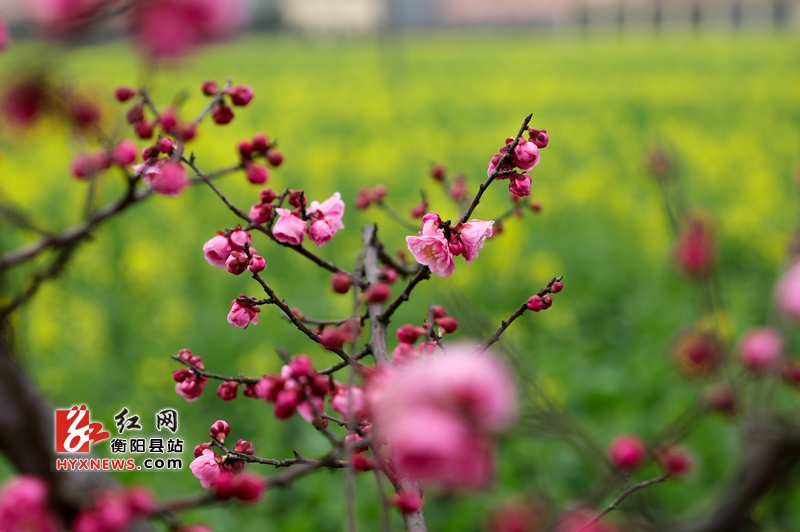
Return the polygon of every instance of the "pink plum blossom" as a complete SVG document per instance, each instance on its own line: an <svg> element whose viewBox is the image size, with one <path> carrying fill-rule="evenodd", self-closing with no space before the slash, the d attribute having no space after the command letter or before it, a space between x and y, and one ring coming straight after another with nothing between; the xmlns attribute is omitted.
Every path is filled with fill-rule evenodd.
<svg viewBox="0 0 800 532"><path fill-rule="evenodd" d="M231 309L227 317L228 322L232 325L245 329L247 329L250 324L258 324L258 314L261 309L257 306L245 301L243 303L237 299L232 301Z"/></svg>
<svg viewBox="0 0 800 532"><path fill-rule="evenodd" d="M189 183L185 170L182 164L175 162L169 162L164 159L150 159L144 163L134 166L134 175L142 177L143 181L157 193L161 195L177 197L181 192Z"/></svg>
<svg viewBox="0 0 800 532"><path fill-rule="evenodd" d="M351 415L357 419L362 419L366 413L364 392L363 389L357 386L349 386L337 384L330 398L330 405L333 410L341 415L346 419L350 419Z"/></svg>
<svg viewBox="0 0 800 532"><path fill-rule="evenodd" d="M520 138L518 143L513 152L512 158L514 165L524 171L529 171L539 163L540 158L538 146L533 142ZM513 139L508 139L507 142L509 141L513 142Z"/></svg>
<svg viewBox="0 0 800 532"><path fill-rule="evenodd" d="M194 401L202 395L208 378L195 374L193 371L189 370L184 379L176 383L175 390L176 392L190 402Z"/></svg>
<svg viewBox="0 0 800 532"><path fill-rule="evenodd" d="M424 224L419 236L407 236L406 240L408 248L411 253L418 262L429 267L433 273L443 277L449 277L455 269L453 256L450 250L449 244L444 235L443 231L436 225L436 221L432 219L428 219Z"/></svg>
<svg viewBox="0 0 800 532"><path fill-rule="evenodd" d="M29 530L39 532L56 532L61 529L56 519L48 507L48 486L43 480L37 477L28 475L22 475L10 479L0 490L0 532L14 532L24 530Z"/></svg>
<svg viewBox="0 0 800 532"><path fill-rule="evenodd" d="M420 357L420 353L416 350L412 344L401 342L397 346L392 353L392 358L397 365L405 364Z"/></svg>
<svg viewBox="0 0 800 532"><path fill-rule="evenodd" d="M741 340L738 347L739 354L744 365L751 370L757 373L763 373L778 369L782 357L783 349L783 339L779 332L774 329L765 327L749 331Z"/></svg>
<svg viewBox="0 0 800 532"><path fill-rule="evenodd" d="M306 222L299 217L298 215L287 209L277 208L278 218L273 227L272 231L273 235L277 241L294 245L300 245L303 240L306 227Z"/></svg>
<svg viewBox="0 0 800 532"><path fill-rule="evenodd" d="M217 268L226 268L226 261L232 250L228 237L217 235L205 243L203 247L204 256L209 264Z"/></svg>
<svg viewBox="0 0 800 532"><path fill-rule="evenodd" d="M200 456L191 462L190 467L191 471L200 481L201 487L208 489L215 485L222 471L221 467L216 460L216 453L210 449L205 449Z"/></svg>
<svg viewBox="0 0 800 532"><path fill-rule="evenodd" d="M530 195L532 182L531 178L526 172L512 177L509 183L509 191L517 197L526 197Z"/></svg>
<svg viewBox="0 0 800 532"><path fill-rule="evenodd" d="M780 311L793 320L800 320L800 260L796 260L782 276L777 285L775 291L775 300Z"/></svg>
<svg viewBox="0 0 800 532"><path fill-rule="evenodd" d="M314 420L314 412L318 415L324 412L324 398L316 396L311 396L310 401L304 400L296 406L297 411L304 420L310 423Z"/></svg>
<svg viewBox="0 0 800 532"><path fill-rule="evenodd" d="M229 239L232 249L236 251L241 251L244 249L245 245L249 245L251 242L251 237L250 233L238 227L230 233Z"/></svg>
<svg viewBox="0 0 800 532"><path fill-rule="evenodd" d="M486 238L491 237L493 233L492 228L494 221L486 221L473 219L463 225L460 234L460 238L464 248L462 253L466 262L469 263L473 260L478 257L478 253L482 248Z"/></svg>
<svg viewBox="0 0 800 532"><path fill-rule="evenodd" d="M335 192L331 197L320 204L318 201L312 201L307 211L311 216L312 223L308 231L309 238L319 247L324 245L340 230L345 228L341 221L344 213L345 205L339 192Z"/></svg>

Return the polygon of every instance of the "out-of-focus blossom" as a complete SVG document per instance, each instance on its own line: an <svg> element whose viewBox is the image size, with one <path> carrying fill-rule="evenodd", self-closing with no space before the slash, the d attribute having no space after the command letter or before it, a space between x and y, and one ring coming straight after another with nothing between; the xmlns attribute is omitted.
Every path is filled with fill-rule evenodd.
<svg viewBox="0 0 800 532"><path fill-rule="evenodd" d="M775 291L775 298L778 308L787 316L795 320L800 320L800 260L796 260L782 276L777 285Z"/></svg>
<svg viewBox="0 0 800 532"><path fill-rule="evenodd" d="M783 338L777 330L765 327L749 331L741 340L738 347L739 354L743 363L747 368L756 373L765 373L779 369L783 351Z"/></svg>
<svg viewBox="0 0 800 532"><path fill-rule="evenodd" d="M714 267L715 259L714 241L709 223L696 217L691 219L678 238L675 245L675 260L681 271L695 278L706 274Z"/></svg>
<svg viewBox="0 0 800 532"><path fill-rule="evenodd" d="M0 488L0 532L14 532L30 530L36 532L56 532L60 530L58 523L48 506L48 486L43 480L34 476L22 475L13 478Z"/></svg>
<svg viewBox="0 0 800 532"><path fill-rule="evenodd" d="M609 457L614 466L620 469L627 470L633 470L640 466L644 461L647 455L646 449L642 441L636 436L627 434L616 437L609 446Z"/></svg>

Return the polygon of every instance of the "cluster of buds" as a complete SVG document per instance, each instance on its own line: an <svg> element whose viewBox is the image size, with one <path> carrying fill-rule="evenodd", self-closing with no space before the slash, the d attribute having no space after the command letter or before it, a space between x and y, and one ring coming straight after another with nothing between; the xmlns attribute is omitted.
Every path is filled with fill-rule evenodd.
<svg viewBox="0 0 800 532"><path fill-rule="evenodd" d="M266 183L269 177L269 173L266 167L255 163L255 159L262 157L273 167L277 167L281 165L284 158L282 153L274 148L270 143L268 137L262 133L256 133L250 141L246 140L240 141L237 147L248 181L254 184L262 184Z"/></svg>
<svg viewBox="0 0 800 532"><path fill-rule="evenodd" d="M524 139L524 134L519 139L514 149L508 154L508 147L514 143L515 139L510 137L506 139L506 146L493 156L488 166L487 175L499 179L510 179L509 186L509 191L519 197L525 197L530 195L532 182L528 172L538 164L540 160L539 150L545 148L549 142L549 137L546 130L539 130L532 128L527 128L528 139ZM516 169L522 170L522 173L516 172Z"/></svg>
<svg viewBox="0 0 800 532"><path fill-rule="evenodd" d="M392 353L392 357L396 364L406 364L419 358L423 354L433 354L437 343L428 339L414 347L420 336L425 336L430 325L427 318L422 327L411 324L404 324L397 329L396 336L399 342ZM431 334L437 340L456 331L458 327L458 322L455 317L448 316L445 309L440 306L433 306L432 315L433 322L437 327L431 330Z"/></svg>
<svg viewBox="0 0 800 532"><path fill-rule="evenodd" d="M296 209L275 208L278 218L272 229L272 234L278 242L296 246L302 243L306 234L319 247L327 244L338 231L345 228L342 222L345 206L339 192L335 192L331 197L321 203L313 200L307 208L305 194L300 190L290 190L288 198L289 204Z"/></svg>
<svg viewBox="0 0 800 532"><path fill-rule="evenodd" d="M124 491L116 490L105 491L96 496L89 507L80 511L72 525L72 531L77 532L122 532L128 529L129 525L136 519L150 514L154 508L154 502L152 494L144 488L131 488Z"/></svg>
<svg viewBox="0 0 800 532"><path fill-rule="evenodd" d="M423 192L420 202L409 210L409 213L412 218L422 218L428 211L429 203L425 194Z"/></svg>
<svg viewBox="0 0 800 532"><path fill-rule="evenodd" d="M193 401L202 395L207 382L207 378L201 375L193 369L188 367L178 369L173 372L173 377L176 382L175 391L188 401ZM178 354L179 358L187 362L199 370L204 370L204 364L202 360L199 356L194 356L189 349L182 349Z"/></svg>
<svg viewBox="0 0 800 532"><path fill-rule="evenodd" d="M237 226L234 230L219 231L217 235L205 243L203 247L204 256L209 264L217 268L225 268L229 272L238 276L248 269L253 273L262 272L266 267L266 260L258 254L255 248L250 247L251 239L250 233Z"/></svg>
<svg viewBox="0 0 800 532"><path fill-rule="evenodd" d="M145 117L147 108L142 93L134 88L122 86L115 89L115 96L118 101L125 102L136 99L132 106L126 111L126 120L132 126L137 137L141 139L148 139L152 138L157 128L160 128L163 136L170 135L179 139L183 142L187 142L195 138L197 131L197 124L193 122L182 122L179 118L175 109L171 107L163 109L159 115L150 120Z"/></svg>
<svg viewBox="0 0 800 532"><path fill-rule="evenodd" d="M279 196L275 191L270 188L266 188L260 192L259 202L254 204L250 209L249 216L252 221L257 224L265 224L271 219L275 205L273 203Z"/></svg>
<svg viewBox="0 0 800 532"><path fill-rule="evenodd" d="M553 302L552 297L548 294L557 293L563 290L563 283L560 277L551 281L546 288L545 288L538 293L533 295L527 300L526 305L527 309L536 312L550 308Z"/></svg>
<svg viewBox="0 0 800 532"><path fill-rule="evenodd" d="M466 201L468 194L466 187L466 178L463 174L459 174L454 177L451 184L447 178L447 174L445 166L441 164L434 164L430 171L430 175L433 180L443 184L446 187L451 198L460 203ZM424 212L423 212L415 217L420 217Z"/></svg>
<svg viewBox="0 0 800 532"><path fill-rule="evenodd" d="M24 530L49 531L59 530L58 520L52 512L48 503L49 491L48 484L41 478L29 475L20 475L11 479L0 488L0 529L6 531Z"/></svg>
<svg viewBox="0 0 800 532"><path fill-rule="evenodd" d="M243 472L246 463L242 455L252 456L255 452L252 443L246 440L239 439L230 454L218 455L212 447L211 443L205 442L197 445L194 449L195 458L190 465L191 471L199 480L202 487L206 489L214 488L215 498L224 499L234 498L247 502L255 501L261 498L265 487L265 482L260 477ZM230 430L230 426L223 420L217 420L211 427L209 432L212 439L222 445Z"/></svg>
<svg viewBox="0 0 800 532"><path fill-rule="evenodd" d="M361 210L367 209L372 203L381 203L386 196L387 191L384 185L379 184L372 189L364 188L360 188L356 199L354 205L356 209Z"/></svg>
<svg viewBox="0 0 800 532"><path fill-rule="evenodd" d="M301 354L290 358L288 364L284 365L278 375L266 375L255 384L252 391L255 397L263 399L274 404L273 411L276 418L284 420L290 418L297 411L306 421L310 422L326 424L326 420L320 418L320 414L324 411L324 398L332 389L332 383L328 376L317 374L309 355Z"/></svg>
<svg viewBox="0 0 800 532"><path fill-rule="evenodd" d="M319 343L328 350L335 350L340 348L346 343L355 341L361 335L361 328L359 320L355 318L347 320L339 326L326 326L319 331Z"/></svg>
<svg viewBox="0 0 800 532"><path fill-rule="evenodd" d="M439 215L432 212L422 217L423 228L419 235L406 237L408 248L418 263L428 266L432 272L443 277L449 277L455 269L454 256L462 255L468 264L478 256L478 252L482 249L485 239L492 236L493 221L486 221L474 219L464 223L459 223L453 227L450 221L443 222Z"/></svg>
<svg viewBox="0 0 800 532"><path fill-rule="evenodd" d="M608 451L610 461L617 468L624 471L631 471L643 465L647 459L648 453L646 446L638 436L628 434L624 434L613 439L609 446ZM654 455L664 472L675 478L685 478L692 472L693 461L689 452L685 448L674 446L660 446L655 449Z"/></svg>
<svg viewBox="0 0 800 532"><path fill-rule="evenodd" d="M221 92L217 83L212 80L206 80L202 85L201 89L204 95L218 98L218 101L214 107L212 114L212 118L217 125L224 125L230 123L234 117L234 113L232 108L226 104L226 96L233 106L245 107L253 100L254 92L252 88L243 84L227 87Z"/></svg>

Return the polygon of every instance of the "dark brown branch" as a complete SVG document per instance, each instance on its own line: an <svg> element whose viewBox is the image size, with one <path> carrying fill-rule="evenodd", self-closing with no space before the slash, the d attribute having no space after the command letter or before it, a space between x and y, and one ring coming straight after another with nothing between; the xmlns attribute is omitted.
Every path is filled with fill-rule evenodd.
<svg viewBox="0 0 800 532"><path fill-rule="evenodd" d="M343 361L332 366L322 370L318 371L318 374L327 375L334 373L339 370L343 368L348 366L348 362ZM357 361L373 353L369 346L367 346L360 351L360 352L350 358Z"/></svg>
<svg viewBox="0 0 800 532"><path fill-rule="evenodd" d="M7 305L0 309L0 322L4 319L27 301L32 298L44 282L49 279L56 277L63 271L76 248L73 244L60 248L57 256L49 266L33 274L26 288L16 295Z"/></svg>
<svg viewBox="0 0 800 532"><path fill-rule="evenodd" d="M508 319L502 321L500 326L496 332L492 335L488 341L479 347L476 351L479 353L483 353L492 345L498 341L500 337L511 324L527 310L527 301L510 315ZM559 282L563 279L562 275L551 280L546 287L541 289L537 294L538 296L543 297L548 294L552 293L552 286L555 282Z"/></svg>
<svg viewBox="0 0 800 532"><path fill-rule="evenodd" d="M580 532L585 530L598 521L607 514L616 509L622 501L624 501L628 496L637 491L645 488L657 483L663 482L670 477L670 473L666 472L660 476L655 478L637 483L628 487L603 510L597 515L585 523L578 529L574 532Z"/></svg>
<svg viewBox="0 0 800 532"><path fill-rule="evenodd" d="M258 377L245 377L241 375L235 376L228 376L210 372L204 370L199 368L188 361L182 358L177 355L173 355L171 358L189 367L197 374L204 377L223 381L234 382L238 382L244 384L255 384L259 382L260 378Z"/></svg>
<svg viewBox="0 0 800 532"><path fill-rule="evenodd" d="M513 142L509 144L505 147L505 152L499 161L495 169L485 182L479 186L479 190L464 214L461 218L461 223L466 223L474 210L480 202L482 195L492 182L495 179L501 174L505 175L502 168L511 158L511 154L518 144L521 137L526 130L533 115L529 114L524 120Z"/></svg>

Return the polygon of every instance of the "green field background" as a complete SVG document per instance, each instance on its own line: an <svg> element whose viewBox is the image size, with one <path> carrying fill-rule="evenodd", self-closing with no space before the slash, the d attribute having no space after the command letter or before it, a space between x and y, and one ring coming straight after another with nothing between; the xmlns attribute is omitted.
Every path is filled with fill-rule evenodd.
<svg viewBox="0 0 800 532"><path fill-rule="evenodd" d="M148 78L157 102L168 103L185 91L184 116L192 116L205 104L199 88L203 79L232 80L253 86L256 97L227 127L204 124L192 148L202 169L210 170L236 162L236 143L260 131L277 140L287 160L271 176L269 186L303 188L311 199L321 200L340 190L347 204L345 227L319 254L350 270L360 247L361 226L375 219L389 249L403 248L406 231L378 211L358 212L351 206L359 187L383 183L391 206L404 213L426 188L434 209L449 219L457 211L426 174L434 161L467 175L471 194L485 176L487 162L530 111L533 125L550 131L551 141L533 173L533 197L544 205L541 213L510 220L503 235L488 242L477 262L459 265L453 277L422 284L391 325L421 321L429 302L444 303L455 317L482 316L496 324L555 275L565 275L565 288L549 311L525 315L510 328L506 342L553 402L603 449L615 434L633 431L649 439L698 399L708 381L687 381L675 371L668 352L677 330L708 318L697 313L697 291L670 266L670 237L657 188L644 171L644 150L658 142L672 147L691 203L714 218L726 311L722 317L727 341L771 318L771 289L785 258L796 215L795 165L800 157L800 51L796 37L771 35L544 39L515 31L507 34L450 33L326 39L265 35L211 48L181 64L162 67ZM207 187L193 187L177 199L154 197L98 229L57 282L46 285L16 320L20 356L47 397L57 407L85 403L107 427L123 405L144 418L146 435L153 435L152 415L165 406L178 409L186 463L214 420L228 420L232 437L251 440L260 456L290 457L293 449L308 457L326 453L328 443L301 419L278 422L267 404L244 398L225 404L215 396L213 381L199 400L188 404L174 393L172 354L190 347L212 371L258 375L280 369L276 348L311 355L320 368L336 361L281 319L276 308L264 308L258 324L243 332L225 322L231 299L242 293L260 296L256 282L207 266L200 247L217 231L237 222ZM550 433L530 431L503 439L497 489L489 493L426 497L430 530L480 530L487 508L521 493L548 497L553 509L573 502L599 483L598 471ZM0 133L0 191L4 200L25 207L52 229L79 222L86 184L69 178L68 162L82 145L65 139L65 126L46 120L30 131ZM243 509L221 506L191 512L186 520L206 522L216 530L331 531L344 529L343 474L323 472L284 490L270 490L262 503ZM22 64L45 63L102 106L106 126L122 136L124 107L112 100L113 87L142 83L142 61L122 42L65 51L25 43L0 56L0 78L9 79ZM676 519L701 511L730 480L740 453L735 424L711 415L685 440L696 456L697 472L690 480L653 486L645 497L653 512ZM327 290L328 275L293 253L255 238L253 244L268 261L265 278L289 304L316 318L339 318L350 314L351 300ZM186 464L182 472L133 472L117 475L122 482L148 485L162 498L200 490ZM766 498L756 513L769 530L800 530L797 490ZM362 529L377 530L378 512L371 474L362 477L357 488ZM259 193L239 172L219 182L236 203L248 209ZM475 215L492 219L509 207L505 183L492 186ZM110 173L99 180L100 199L110 200L123 189L119 176ZM778 386L779 403L787 412L798 409L797 393ZM3 250L25 241L23 235L4 230L0 236ZM657 474L652 465L635 478Z"/></svg>

